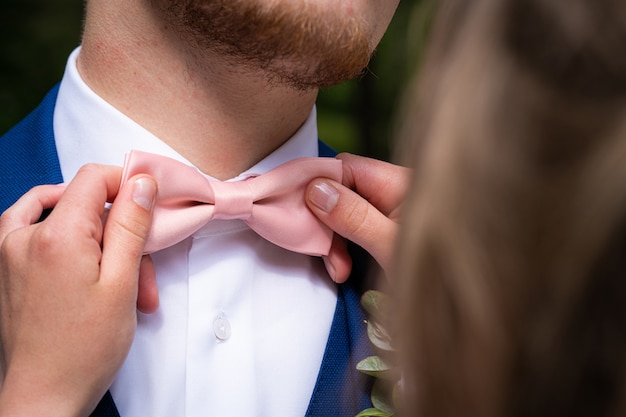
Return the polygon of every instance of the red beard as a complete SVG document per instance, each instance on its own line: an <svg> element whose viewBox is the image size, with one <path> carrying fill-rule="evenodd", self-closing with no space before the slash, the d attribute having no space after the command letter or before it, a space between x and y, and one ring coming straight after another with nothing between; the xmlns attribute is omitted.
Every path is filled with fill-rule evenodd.
<svg viewBox="0 0 626 417"><path fill-rule="evenodd" d="M357 18L351 18L322 10L314 4L306 3L295 5L286 2L270 6L261 5L259 1L245 0L155 0L171 24L191 43L226 57L236 64L246 68L264 71L272 82L286 83L297 89L304 90L334 85L358 76L367 65L373 49L363 23Z"/></svg>

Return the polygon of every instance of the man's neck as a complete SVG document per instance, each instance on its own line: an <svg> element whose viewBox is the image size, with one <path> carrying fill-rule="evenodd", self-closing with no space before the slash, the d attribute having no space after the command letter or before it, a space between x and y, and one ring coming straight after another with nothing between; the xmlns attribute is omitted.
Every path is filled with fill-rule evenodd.
<svg viewBox="0 0 626 417"><path fill-rule="evenodd" d="M256 163L281 145L295 133L308 117L316 99L317 91L300 92L286 86L270 84L264 74L245 71L219 56L189 50L179 37L147 10L138 9L136 4L149 2L110 1L127 10L106 6L107 2L95 2L88 12L82 48L78 61L78 69L83 79L97 94L165 142L207 174L220 179L233 177Z"/></svg>

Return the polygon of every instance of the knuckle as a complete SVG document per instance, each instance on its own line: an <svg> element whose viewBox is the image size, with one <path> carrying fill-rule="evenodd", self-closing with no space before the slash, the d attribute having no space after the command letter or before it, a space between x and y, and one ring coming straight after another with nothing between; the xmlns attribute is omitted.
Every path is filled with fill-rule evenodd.
<svg viewBox="0 0 626 417"><path fill-rule="evenodd" d="M364 234L365 225L367 224L367 220L369 215L370 209L369 205L365 204L356 204L348 209L345 214L345 222L344 229L347 236L351 237L360 236Z"/></svg>
<svg viewBox="0 0 626 417"><path fill-rule="evenodd" d="M100 165L93 163L87 163L79 168L78 172L81 173L96 173L101 171L101 165Z"/></svg>
<svg viewBox="0 0 626 417"><path fill-rule="evenodd" d="M14 222L13 218L13 214L12 211L6 210L0 217L0 241L1 243L4 239L5 235L9 234L8 233L9 225L13 222Z"/></svg>
<svg viewBox="0 0 626 417"><path fill-rule="evenodd" d="M149 225L141 219L136 217L130 218L124 218L123 222L119 220L108 221L106 226L113 237L117 239L121 239L125 241L132 239L134 243L143 242L148 234L149 230Z"/></svg>
<svg viewBox="0 0 626 417"><path fill-rule="evenodd" d="M17 242L15 242L15 233L13 232L6 235L3 239L0 244L0 259L4 260L5 262L12 259L15 259L14 252L18 250L16 249L17 245Z"/></svg>
<svg viewBox="0 0 626 417"><path fill-rule="evenodd" d="M43 222L37 227L30 240L29 246L39 258L49 256L55 257L64 252L69 246L62 242L62 238L65 234L59 230L51 223L47 223Z"/></svg>
<svg viewBox="0 0 626 417"><path fill-rule="evenodd" d="M26 229L20 229L10 232L5 236L0 244L0 263L6 267L8 265L15 265L20 263L24 258L28 258L28 253L31 242L31 235Z"/></svg>
<svg viewBox="0 0 626 417"><path fill-rule="evenodd" d="M88 178L91 181L103 181L106 177L107 173L106 166L104 165L93 163L88 163L80 167L74 179L75 180L80 177Z"/></svg>

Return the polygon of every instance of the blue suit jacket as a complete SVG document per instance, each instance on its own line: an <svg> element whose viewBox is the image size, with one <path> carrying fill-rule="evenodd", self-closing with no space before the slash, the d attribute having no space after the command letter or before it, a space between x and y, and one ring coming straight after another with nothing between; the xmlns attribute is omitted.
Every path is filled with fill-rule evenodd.
<svg viewBox="0 0 626 417"><path fill-rule="evenodd" d="M357 362L373 353L366 334L365 318L360 307L360 293L359 286L362 282L365 271L360 262L355 262L355 269L349 283L338 286L338 300L329 338L316 385L306 415L313 417L351 417L366 408L370 407L371 380L355 370ZM53 132L53 116L58 90L56 85L33 112L0 139L0 213L14 203L18 198L35 185L63 182ZM111 396L108 392L93 413L92 417L120 417ZM334 152L320 141L320 156L333 156Z"/></svg>

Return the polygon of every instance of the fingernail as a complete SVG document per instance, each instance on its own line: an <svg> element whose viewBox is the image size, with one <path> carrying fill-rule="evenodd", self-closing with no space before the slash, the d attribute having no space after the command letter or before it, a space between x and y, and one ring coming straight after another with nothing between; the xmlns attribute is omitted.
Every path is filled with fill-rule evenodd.
<svg viewBox="0 0 626 417"><path fill-rule="evenodd" d="M134 185L133 194L133 200L140 206L146 209L146 210L150 210L153 206L156 194L156 185L154 181L150 179L146 178L140 178L135 181Z"/></svg>
<svg viewBox="0 0 626 417"><path fill-rule="evenodd" d="M329 184L325 182L317 182L311 189L309 196L311 202L322 210L328 213L335 207L338 201L339 197L339 193L334 187Z"/></svg>
<svg viewBox="0 0 626 417"><path fill-rule="evenodd" d="M330 277L333 281L336 281L335 274L336 276L336 271L334 267L330 261L328 257L324 256L322 258L328 273Z"/></svg>

